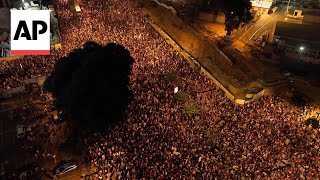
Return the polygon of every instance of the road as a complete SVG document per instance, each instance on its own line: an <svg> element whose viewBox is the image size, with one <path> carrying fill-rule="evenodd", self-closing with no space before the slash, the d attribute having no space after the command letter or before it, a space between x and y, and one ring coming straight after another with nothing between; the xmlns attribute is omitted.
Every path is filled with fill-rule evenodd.
<svg viewBox="0 0 320 180"><path fill-rule="evenodd" d="M26 98L22 97L18 97L5 101L1 101L0 104L0 179L3 178L3 172L5 172L13 168L15 168L16 163L11 163L14 162L22 162L28 157L20 157L23 152L22 153L20 148L16 145L17 140L16 135L16 125L19 123L17 118L10 118L10 111L14 110L17 108L21 108L25 103Z"/></svg>
<svg viewBox="0 0 320 180"><path fill-rule="evenodd" d="M15 109L20 108L25 105L26 105L28 97L20 96L8 100L2 101L0 103L0 151L1 153L2 148L7 146L11 146L15 144L16 138L16 125L20 123L19 122L17 118L11 118L14 116L10 115L10 111L14 111ZM1 161L1 157L0 155L0 159Z"/></svg>
<svg viewBox="0 0 320 180"><path fill-rule="evenodd" d="M15 129L16 125L16 121L10 120L10 118L8 118L8 112L0 112L0 179L3 178L3 172L7 172L10 168L14 167L13 163L9 163L9 160L14 159L15 162L17 158L17 154L21 153L18 148L17 148L15 143L16 141L16 131Z"/></svg>
<svg viewBox="0 0 320 180"><path fill-rule="evenodd" d="M240 36L239 35L239 40L243 42L243 43L252 44L253 44L253 41L263 35L266 31L270 30L272 33L274 29L277 21L284 21L286 16L285 11L286 13L286 7L285 5L281 5L278 10L274 13L270 15L266 14L262 16L260 20L259 20L248 29L245 33Z"/></svg>

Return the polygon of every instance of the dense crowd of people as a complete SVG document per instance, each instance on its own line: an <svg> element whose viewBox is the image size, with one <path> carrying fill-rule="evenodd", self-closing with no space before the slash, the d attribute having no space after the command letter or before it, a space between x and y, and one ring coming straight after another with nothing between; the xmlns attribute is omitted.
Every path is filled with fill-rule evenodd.
<svg viewBox="0 0 320 180"><path fill-rule="evenodd" d="M0 92L21 85L25 79L49 74L53 69L56 59L65 56L73 49L80 47L89 40L104 44L111 42L119 43L128 49L135 60L131 77L131 88L135 98L128 108L126 121L116 127L106 134L95 133L83 139L88 150L85 157L85 161L90 163L98 172L91 178L100 179L107 179L114 174L120 179L203 179L224 178L233 179L245 177L251 178L294 179L310 179L319 178L320 145L319 140L320 136L318 130L304 125L305 117L304 113L310 110L309 106L298 108L293 106L280 97L264 97L258 101L243 105L237 105L230 101L218 87L206 77L192 69L179 53L159 35L148 22L148 18L143 15L132 1L126 0L106 0L78 1L83 10L77 16L69 9L66 1L56 1L56 9L59 19L63 49L53 51L51 56L26 56L19 60L7 62L1 62L0 73ZM175 86L188 95L188 101L177 101L172 93ZM191 117L184 112L185 103L195 104L197 108L197 113ZM170 81L165 78L168 73L174 74L177 79ZM74 17L80 18L80 26L76 25Z"/></svg>

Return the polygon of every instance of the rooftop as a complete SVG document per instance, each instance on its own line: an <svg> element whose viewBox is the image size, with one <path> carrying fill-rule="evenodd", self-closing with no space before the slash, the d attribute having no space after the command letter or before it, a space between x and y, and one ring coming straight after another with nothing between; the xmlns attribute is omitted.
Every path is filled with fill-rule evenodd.
<svg viewBox="0 0 320 180"><path fill-rule="evenodd" d="M303 15L309 15L320 16L320 9L303 9Z"/></svg>
<svg viewBox="0 0 320 180"><path fill-rule="evenodd" d="M251 0L252 6L253 7L258 7L267 8L267 9L271 7L273 3L273 1L271 0Z"/></svg>
<svg viewBox="0 0 320 180"><path fill-rule="evenodd" d="M315 43L320 43L320 33L319 35L320 29L320 24L314 24L310 25L304 24L298 24L283 22L278 21L276 25L276 27L274 35L277 36L288 38L296 40L307 41Z"/></svg>

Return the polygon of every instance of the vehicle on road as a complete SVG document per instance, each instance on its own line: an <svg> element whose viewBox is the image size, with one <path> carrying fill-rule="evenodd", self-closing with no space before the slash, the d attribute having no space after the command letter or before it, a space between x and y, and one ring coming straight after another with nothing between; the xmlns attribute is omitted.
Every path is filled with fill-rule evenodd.
<svg viewBox="0 0 320 180"><path fill-rule="evenodd" d="M24 125L17 125L16 130L17 128L17 138L20 139L24 137L25 133L25 129Z"/></svg>
<svg viewBox="0 0 320 180"><path fill-rule="evenodd" d="M61 175L76 169L77 167L77 162L75 161L69 161L54 169L54 174L57 175Z"/></svg>

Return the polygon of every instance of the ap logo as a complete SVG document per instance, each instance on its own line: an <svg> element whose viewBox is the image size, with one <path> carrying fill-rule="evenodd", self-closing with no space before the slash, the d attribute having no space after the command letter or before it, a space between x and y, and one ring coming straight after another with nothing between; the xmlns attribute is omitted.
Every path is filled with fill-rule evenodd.
<svg viewBox="0 0 320 180"><path fill-rule="evenodd" d="M50 55L50 10L11 10L11 55Z"/></svg>

